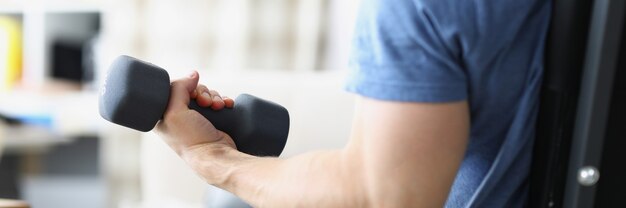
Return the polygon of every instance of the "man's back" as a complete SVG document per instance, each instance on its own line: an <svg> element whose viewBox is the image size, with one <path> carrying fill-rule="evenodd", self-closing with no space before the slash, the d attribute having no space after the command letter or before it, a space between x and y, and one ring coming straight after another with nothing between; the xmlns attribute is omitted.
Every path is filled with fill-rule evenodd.
<svg viewBox="0 0 626 208"><path fill-rule="evenodd" d="M543 45L549 21L551 2L546 0L520 1L509 0L503 1L403 0L364 0L357 28L353 60L354 74L348 85L348 90L376 99L413 102L447 102L467 100L470 106L471 124L470 140L464 160L461 166L447 202L447 207L521 207L525 203L527 191L527 181L538 101L538 95L543 67Z"/></svg>

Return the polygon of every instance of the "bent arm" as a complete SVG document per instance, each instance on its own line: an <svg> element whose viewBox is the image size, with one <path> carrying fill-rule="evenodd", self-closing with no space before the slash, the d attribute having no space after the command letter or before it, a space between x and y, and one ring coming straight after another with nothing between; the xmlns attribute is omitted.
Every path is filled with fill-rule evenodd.
<svg viewBox="0 0 626 208"><path fill-rule="evenodd" d="M405 207L409 206L432 207L440 207L444 204L457 171L464 155L468 138L469 114L466 101L450 103L407 103L382 101L359 97L350 140L345 148L338 150L313 152L286 159L255 157L241 153L228 146L197 145L180 154L200 176L212 184L234 193L253 205L259 207Z"/></svg>

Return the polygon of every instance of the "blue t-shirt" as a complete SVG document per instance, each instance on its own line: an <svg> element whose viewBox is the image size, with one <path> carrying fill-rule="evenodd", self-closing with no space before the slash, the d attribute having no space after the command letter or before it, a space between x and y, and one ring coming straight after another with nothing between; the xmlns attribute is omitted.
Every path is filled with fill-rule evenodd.
<svg viewBox="0 0 626 208"><path fill-rule="evenodd" d="M538 108L538 98L543 68L544 43L547 31L551 9L551 1L547 0L362 0L355 33L351 62L352 73L347 85L348 90L374 99L409 102L447 102L467 100L470 108L471 123L470 138L466 153L445 207L521 207L525 205L528 189L528 179L534 134L535 121Z"/></svg>

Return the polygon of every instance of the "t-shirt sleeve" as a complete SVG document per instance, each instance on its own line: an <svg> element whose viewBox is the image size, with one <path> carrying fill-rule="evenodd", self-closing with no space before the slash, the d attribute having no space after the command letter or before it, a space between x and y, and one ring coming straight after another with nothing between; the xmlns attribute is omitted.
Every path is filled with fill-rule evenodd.
<svg viewBox="0 0 626 208"><path fill-rule="evenodd" d="M362 0L355 30L350 61L351 72L346 86L347 90L373 99L409 102L449 102L467 99L467 76L462 63L462 52L455 24L463 23L451 20L443 12L441 8L435 9L420 0Z"/></svg>

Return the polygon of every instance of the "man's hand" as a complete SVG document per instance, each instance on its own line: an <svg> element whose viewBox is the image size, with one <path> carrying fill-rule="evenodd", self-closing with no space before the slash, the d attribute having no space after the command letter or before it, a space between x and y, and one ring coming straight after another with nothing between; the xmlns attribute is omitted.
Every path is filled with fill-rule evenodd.
<svg viewBox="0 0 626 208"><path fill-rule="evenodd" d="M157 125L156 131L173 150L185 160L192 157L197 153L226 148L235 149L236 147L234 142L230 136L214 127L209 121L196 111L188 108L189 102L196 102L203 107L210 107L214 110L220 110L224 108L233 108L234 102L232 99L220 96L218 92L209 89L203 85L198 85L199 75L195 71L187 77L176 80L171 83L171 91L169 103L163 118Z"/></svg>

